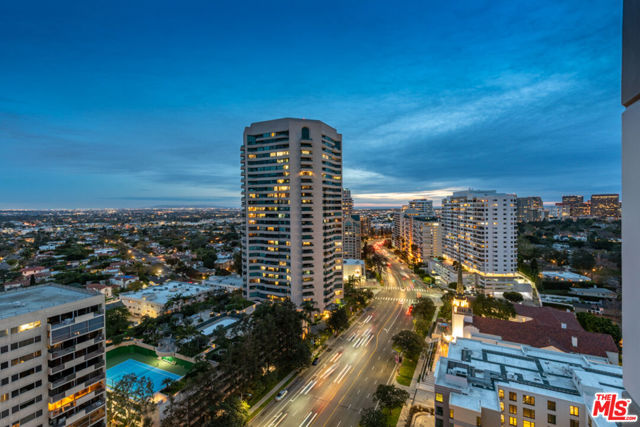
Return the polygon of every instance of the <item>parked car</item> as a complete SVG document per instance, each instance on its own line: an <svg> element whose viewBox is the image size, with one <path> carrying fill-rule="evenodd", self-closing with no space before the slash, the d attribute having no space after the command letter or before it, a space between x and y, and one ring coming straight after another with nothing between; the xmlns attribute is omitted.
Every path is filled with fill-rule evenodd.
<svg viewBox="0 0 640 427"><path fill-rule="evenodd" d="M315 357L312 362L312 366L313 364L314 366L318 364L319 362L319 357Z"/></svg>

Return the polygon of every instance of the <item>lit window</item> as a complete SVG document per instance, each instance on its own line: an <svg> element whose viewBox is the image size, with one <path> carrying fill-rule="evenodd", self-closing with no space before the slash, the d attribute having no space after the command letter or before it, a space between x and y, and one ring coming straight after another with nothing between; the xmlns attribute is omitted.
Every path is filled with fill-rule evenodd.
<svg viewBox="0 0 640 427"><path fill-rule="evenodd" d="M519 425L517 423L517 418L515 417L509 417L509 425L511 426L515 426Z"/></svg>
<svg viewBox="0 0 640 427"><path fill-rule="evenodd" d="M504 398L504 391L503 389L499 389L499 398L502 399Z"/></svg>
<svg viewBox="0 0 640 427"><path fill-rule="evenodd" d="M523 420L523 427L535 427L535 422L525 420L524 422Z"/></svg>
<svg viewBox="0 0 640 427"><path fill-rule="evenodd" d="M509 405L509 413L512 414L517 414L517 406L513 405Z"/></svg>
<svg viewBox="0 0 640 427"><path fill-rule="evenodd" d="M512 401L517 401L517 393L513 392L509 392L509 400Z"/></svg>
<svg viewBox="0 0 640 427"><path fill-rule="evenodd" d="M570 415L575 416L579 416L579 408L576 406L570 406Z"/></svg>
<svg viewBox="0 0 640 427"><path fill-rule="evenodd" d="M523 395L523 403L530 405L535 405L535 396Z"/></svg>
<svg viewBox="0 0 640 427"><path fill-rule="evenodd" d="M451 408L449 412L449 416L452 420L454 417L454 410L452 409Z"/></svg>
<svg viewBox="0 0 640 427"><path fill-rule="evenodd" d="M443 395L440 393L436 393L435 398L435 400L439 402L443 402Z"/></svg>

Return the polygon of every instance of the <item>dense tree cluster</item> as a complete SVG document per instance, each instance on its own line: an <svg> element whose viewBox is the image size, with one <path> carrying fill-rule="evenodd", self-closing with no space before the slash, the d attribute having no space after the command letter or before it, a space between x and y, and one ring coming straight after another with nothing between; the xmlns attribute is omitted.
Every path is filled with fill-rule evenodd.
<svg viewBox="0 0 640 427"><path fill-rule="evenodd" d="M156 405L153 400L153 383L147 376L138 377L134 374L126 374L118 382L107 389L107 426L133 426L135 425L144 427L152 425L151 417Z"/></svg>
<svg viewBox="0 0 640 427"><path fill-rule="evenodd" d="M480 294L472 301L471 307L474 315L489 317L507 320L516 315L514 307L510 302L485 296L484 294Z"/></svg>
<svg viewBox="0 0 640 427"><path fill-rule="evenodd" d="M416 332L424 338L427 336L431 327L436 308L434 302L429 298L419 298L415 304L412 313L414 320Z"/></svg>
<svg viewBox="0 0 640 427"><path fill-rule="evenodd" d="M235 336L222 343L226 350L219 356L219 364L215 367L206 361L202 363L188 376L186 385L182 392L173 397L163 425L169 426L202 424L206 425L234 427L246 425L246 408L238 397L238 393L252 393L272 372L286 372L309 365L311 354L309 347L302 337L303 316L289 300L284 302L264 303L258 306L252 316L243 320L234 328Z"/></svg>
<svg viewBox="0 0 640 427"><path fill-rule="evenodd" d="M585 312L579 312L576 316L582 327L587 331L607 334L611 335L616 344L620 347L620 341L622 338L622 332L620 326L614 323L609 319Z"/></svg>

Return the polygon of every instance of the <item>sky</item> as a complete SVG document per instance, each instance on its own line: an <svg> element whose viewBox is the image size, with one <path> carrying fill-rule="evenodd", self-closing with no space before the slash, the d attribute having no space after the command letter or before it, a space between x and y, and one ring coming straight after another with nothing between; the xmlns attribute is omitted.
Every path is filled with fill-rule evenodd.
<svg viewBox="0 0 640 427"><path fill-rule="evenodd" d="M284 117L319 118L343 134L343 185L352 189L357 207L398 206L412 198L429 197L436 201L456 190L474 188L542 197L545 202L560 201L561 195L621 192L620 97L621 1L500 0L391 2L387 1L196 1L0 2L0 209L25 209L181 206L240 206L240 149L244 127L254 122Z"/></svg>

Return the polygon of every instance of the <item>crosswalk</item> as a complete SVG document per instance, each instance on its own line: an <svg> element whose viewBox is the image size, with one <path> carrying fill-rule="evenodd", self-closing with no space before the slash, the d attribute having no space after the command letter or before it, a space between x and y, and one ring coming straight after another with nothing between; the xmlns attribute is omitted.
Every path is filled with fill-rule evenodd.
<svg viewBox="0 0 640 427"><path fill-rule="evenodd" d="M377 297L374 299L384 301L395 301L404 303L408 303L412 304L416 302L416 299L410 298L404 298L386 297Z"/></svg>
<svg viewBox="0 0 640 427"><path fill-rule="evenodd" d="M413 289L406 287L405 288L399 287L389 287L385 286L381 289L386 290L404 291L409 291L413 290Z"/></svg>

